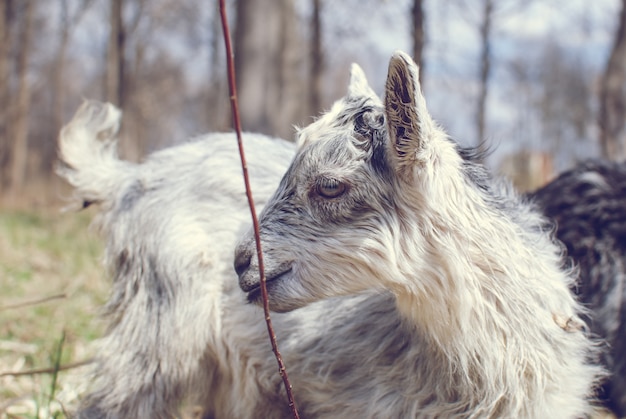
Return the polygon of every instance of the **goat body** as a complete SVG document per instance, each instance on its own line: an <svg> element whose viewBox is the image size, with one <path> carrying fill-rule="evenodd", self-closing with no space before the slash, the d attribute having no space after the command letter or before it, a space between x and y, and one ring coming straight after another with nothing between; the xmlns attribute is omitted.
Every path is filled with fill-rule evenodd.
<svg viewBox="0 0 626 419"><path fill-rule="evenodd" d="M507 188L492 179L470 155L448 139L428 115L417 79L417 67L405 54L397 53L391 60L384 106L369 87L359 67L353 66L348 95L321 118L300 132L297 154L289 143L252 134L244 135L255 199L262 210L260 220L270 304L277 313L272 318L302 417L323 418L348 417L527 417L575 418L590 413L594 387L603 370L589 361L594 347L581 328L581 310L568 288L575 278L563 266L559 246L552 241L543 218ZM259 308L245 301L259 302L258 271L251 234L247 232L237 247L235 264L242 293L230 263L237 240L247 227L249 218L233 135L217 134L153 154L141 165L116 159L113 138L121 115L113 106L87 101L60 135L60 174L75 186L80 200L101 204L102 212L98 223L107 240L106 260L113 277L113 290L107 306L110 327L101 344L93 387L78 413L78 417L153 418L174 416L185 397L202 405L208 418L290 417Z"/></svg>

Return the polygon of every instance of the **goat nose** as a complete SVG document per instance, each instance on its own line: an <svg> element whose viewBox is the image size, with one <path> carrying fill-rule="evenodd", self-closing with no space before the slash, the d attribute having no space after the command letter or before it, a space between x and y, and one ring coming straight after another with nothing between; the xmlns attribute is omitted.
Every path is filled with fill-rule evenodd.
<svg viewBox="0 0 626 419"><path fill-rule="evenodd" d="M250 266L252 257L251 252L247 251L238 251L235 258L234 264L234 268L238 276L241 276Z"/></svg>

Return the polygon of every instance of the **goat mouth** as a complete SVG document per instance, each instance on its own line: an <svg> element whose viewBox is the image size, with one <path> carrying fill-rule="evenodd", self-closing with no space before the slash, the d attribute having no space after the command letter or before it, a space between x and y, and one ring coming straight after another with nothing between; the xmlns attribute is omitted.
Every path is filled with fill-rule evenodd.
<svg viewBox="0 0 626 419"><path fill-rule="evenodd" d="M292 268L290 268L285 271L275 274L271 276L266 276L266 288L269 295L272 289L276 287L278 283L277 281L283 278L288 275L292 272ZM247 299L249 303L261 305L262 303L262 295L260 282L252 288L247 291Z"/></svg>

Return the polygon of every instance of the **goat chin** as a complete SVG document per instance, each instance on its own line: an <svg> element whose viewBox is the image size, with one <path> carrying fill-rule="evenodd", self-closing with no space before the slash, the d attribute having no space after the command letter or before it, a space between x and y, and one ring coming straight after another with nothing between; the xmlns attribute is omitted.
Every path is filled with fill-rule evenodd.
<svg viewBox="0 0 626 419"><path fill-rule="evenodd" d="M429 116L419 87L417 67L404 53L391 57L384 104L375 94L358 66L353 66L347 96L314 123L299 131L297 150L291 143L255 134L243 136L259 219L271 305L278 312L271 317L301 415L318 418L353 417L464 417L575 418L592 413L595 387L604 370L593 361L597 345L586 336L580 316L585 315L569 289L575 281L574 271L563 264L562 249L549 233L549 223L525 200L489 175L473 154L453 143ZM290 418L260 308L247 301L258 302L258 266L234 135L214 134L154 153L139 165L117 159L114 138L121 114L112 105L86 101L59 136L59 174L74 186L77 202L100 203L101 212L96 222L106 241L105 263L113 275L112 292L105 309L110 328L101 341L92 384L77 417L173 418L183 402L200 404L207 418Z"/></svg>

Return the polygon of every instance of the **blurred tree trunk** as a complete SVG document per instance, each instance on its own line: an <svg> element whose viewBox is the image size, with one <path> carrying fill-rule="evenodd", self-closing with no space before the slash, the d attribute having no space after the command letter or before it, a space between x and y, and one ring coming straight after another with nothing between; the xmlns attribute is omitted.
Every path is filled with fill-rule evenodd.
<svg viewBox="0 0 626 419"><path fill-rule="evenodd" d="M119 147L121 157L131 161L138 161L143 152L147 147L143 121L140 116L141 105L137 103L139 98L133 97L132 87L135 79L131 74L137 74L142 66L144 44L135 38L134 69L131 65L127 65L127 57L126 52L127 40L136 29L143 14L144 0L135 0L134 4L137 8L134 16L127 27L124 17L124 4L132 4L121 0L110 0L109 33L107 56L106 84L105 88L107 100L124 111L126 117L121 128Z"/></svg>
<svg viewBox="0 0 626 419"><path fill-rule="evenodd" d="M292 124L301 121L307 102L297 99L309 96L303 78L301 42L298 31L297 18L293 0L238 0L234 42L235 63L238 85L239 103L243 129L288 138L293 136Z"/></svg>
<svg viewBox="0 0 626 419"><path fill-rule="evenodd" d="M59 45L54 70L53 113L53 125L55 134L58 134L63 124L64 120L65 94L64 80L65 60L69 38L68 0L61 0L61 13Z"/></svg>
<svg viewBox="0 0 626 419"><path fill-rule="evenodd" d="M106 96L108 101L121 108L124 106L124 69L125 33L122 13L123 5L123 0L111 0L109 38L107 56L106 89Z"/></svg>
<svg viewBox="0 0 626 419"><path fill-rule="evenodd" d="M423 0L414 0L412 10L412 30L413 52L413 58L420 68L419 77L423 87L424 75L424 65L423 52L425 44L425 18L423 4Z"/></svg>
<svg viewBox="0 0 626 419"><path fill-rule="evenodd" d="M27 168L28 134L28 118L30 103L30 86L27 79L28 73L28 63L30 56L32 44L32 23L34 11L35 0L25 0L23 18L21 25L17 62L18 81L17 100L16 110L14 119L15 123L12 133L13 140L11 170L11 178L10 194L13 199L23 187Z"/></svg>
<svg viewBox="0 0 626 419"><path fill-rule="evenodd" d="M226 131L230 129L231 125L229 110L229 95L226 81L225 61L223 57L225 53L223 44L224 42L219 13L216 12L211 16L207 27L211 28L212 33L210 35L211 40L208 66L210 71L210 78L209 83L210 89L206 97L208 123L207 127L213 130L222 131Z"/></svg>
<svg viewBox="0 0 626 419"><path fill-rule="evenodd" d="M613 160L621 160L626 157L624 147L625 136L626 110L625 86L626 82L626 0L622 0L622 8L619 22L615 37L615 42L608 61L602 81L600 96L600 108L599 121L601 150L603 157Z"/></svg>
<svg viewBox="0 0 626 419"><path fill-rule="evenodd" d="M66 92L65 75L65 65L68 46L72 30L79 22L83 14L94 0L82 0L77 9L75 15L70 15L70 5L68 0L61 0L60 5L61 13L59 29L60 30L58 51L54 65L53 104L53 131L57 136L64 122L65 114L64 116Z"/></svg>
<svg viewBox="0 0 626 419"><path fill-rule="evenodd" d="M310 23L311 39L310 74L310 82L309 87L310 91L309 108L308 112L310 116L316 115L322 111L322 100L324 61L322 42L321 16L322 0L312 0L313 10Z"/></svg>
<svg viewBox="0 0 626 419"><path fill-rule="evenodd" d="M267 105L267 97L274 86L269 85L268 74L268 68L276 66L268 37L277 38L275 34L277 24L274 18L276 14L271 8L271 2L263 0L237 0L236 7L236 20L234 34L234 60L238 92L238 103L240 108L243 130L259 131L267 134L271 133L266 109ZM264 22L266 28L254 23L260 21ZM272 34L268 35L271 30Z"/></svg>
<svg viewBox="0 0 626 419"><path fill-rule="evenodd" d="M483 0L482 20L479 27L481 43L480 68L480 81L477 111L477 138L479 151L484 152L485 144L486 118L486 111L489 88L489 82L491 70L491 39L493 11L493 0Z"/></svg>
<svg viewBox="0 0 626 419"><path fill-rule="evenodd" d="M0 190L5 190L9 185L8 177L9 173L10 148L9 146L11 139L8 126L10 105L9 78L9 59L11 39L10 20L10 13L12 1L9 0L5 1L0 1Z"/></svg>

